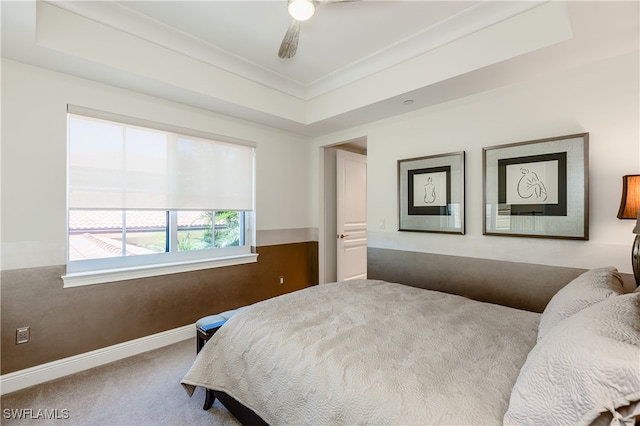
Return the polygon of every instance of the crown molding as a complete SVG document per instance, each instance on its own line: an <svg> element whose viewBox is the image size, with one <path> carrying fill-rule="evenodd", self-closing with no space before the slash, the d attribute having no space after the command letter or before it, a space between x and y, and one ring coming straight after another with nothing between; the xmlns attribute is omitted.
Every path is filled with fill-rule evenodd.
<svg viewBox="0 0 640 426"><path fill-rule="evenodd" d="M218 47L214 45L131 9L117 2L84 2L61 0L47 3L182 54L212 66L250 80L286 94L307 101L341 88L398 64L486 28L548 2L543 0L508 2L480 2L446 19L428 27L413 35L395 43L307 84L295 80Z"/></svg>
<svg viewBox="0 0 640 426"><path fill-rule="evenodd" d="M305 100L305 87L300 83L265 68L207 42L126 7L116 2L106 1L47 1L43 2L134 36L174 51L220 69L224 70L282 92Z"/></svg>

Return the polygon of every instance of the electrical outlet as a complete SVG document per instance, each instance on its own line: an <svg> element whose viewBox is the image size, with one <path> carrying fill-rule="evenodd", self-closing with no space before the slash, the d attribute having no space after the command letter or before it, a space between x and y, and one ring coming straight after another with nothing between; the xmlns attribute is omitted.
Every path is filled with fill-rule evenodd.
<svg viewBox="0 0 640 426"><path fill-rule="evenodd" d="M16 344L20 344L29 342L30 332L30 327L23 327L16 329Z"/></svg>
<svg viewBox="0 0 640 426"><path fill-rule="evenodd" d="M282 285L284 284L284 276L280 276L279 279L279 284Z"/></svg>

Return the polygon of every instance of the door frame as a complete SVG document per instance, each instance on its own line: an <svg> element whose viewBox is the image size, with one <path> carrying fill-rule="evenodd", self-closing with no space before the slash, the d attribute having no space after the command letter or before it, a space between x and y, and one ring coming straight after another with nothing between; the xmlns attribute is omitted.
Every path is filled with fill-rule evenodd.
<svg viewBox="0 0 640 426"><path fill-rule="evenodd" d="M367 140L366 135L333 144L324 145L319 147L319 168L319 203L318 250L318 278L320 284L335 281L336 273L336 258L337 254L336 241L337 220L336 191L335 185L336 179L336 159L335 150L340 149L366 155Z"/></svg>

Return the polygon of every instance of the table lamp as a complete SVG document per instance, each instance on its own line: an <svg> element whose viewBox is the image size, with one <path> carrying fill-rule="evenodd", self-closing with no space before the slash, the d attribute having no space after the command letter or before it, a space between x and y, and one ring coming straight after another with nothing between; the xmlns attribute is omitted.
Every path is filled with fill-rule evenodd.
<svg viewBox="0 0 640 426"><path fill-rule="evenodd" d="M636 219L636 224L632 232L636 235L632 248L632 264L636 285L640 287L640 175L625 175L623 178L623 189L621 202L617 217L620 219Z"/></svg>

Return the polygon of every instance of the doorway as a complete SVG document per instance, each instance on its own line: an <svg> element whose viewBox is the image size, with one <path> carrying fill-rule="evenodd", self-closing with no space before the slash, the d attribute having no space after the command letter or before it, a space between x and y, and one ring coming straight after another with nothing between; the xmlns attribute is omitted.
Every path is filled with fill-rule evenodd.
<svg viewBox="0 0 640 426"><path fill-rule="evenodd" d="M320 180L321 212L318 238L319 242L319 283L333 282L338 280L337 270L338 247L340 247L339 236L337 192L338 156L338 151L345 151L366 156L367 150L367 137L363 137L337 144L320 148L320 169L321 173ZM366 246L360 250L358 258L366 263ZM363 199L361 208L366 212L366 203Z"/></svg>

